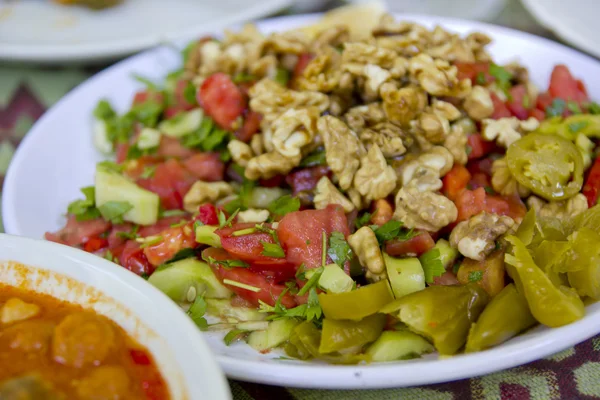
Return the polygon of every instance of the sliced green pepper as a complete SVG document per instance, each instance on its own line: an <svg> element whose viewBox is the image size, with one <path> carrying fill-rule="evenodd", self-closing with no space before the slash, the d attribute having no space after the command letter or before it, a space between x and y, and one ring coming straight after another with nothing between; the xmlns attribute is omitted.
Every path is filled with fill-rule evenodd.
<svg viewBox="0 0 600 400"><path fill-rule="evenodd" d="M580 133L588 137L600 137L600 115L582 114L569 116L562 121L558 128L557 133L561 136L575 140L578 133Z"/></svg>
<svg viewBox="0 0 600 400"><path fill-rule="evenodd" d="M565 262L568 251L571 249L571 244L566 241L543 240L532 252L532 254L535 264L543 270L555 286L568 285L568 281L565 273L568 266Z"/></svg>
<svg viewBox="0 0 600 400"><path fill-rule="evenodd" d="M565 231L570 234L579 229L584 227L589 228L595 231L600 231L600 205L596 205L577 215L575 218L567 220L565 224Z"/></svg>
<svg viewBox="0 0 600 400"><path fill-rule="evenodd" d="M319 353L330 353L339 351L350 350L354 348L361 348L366 344L375 341L380 335L386 323L386 317L382 314L376 314L357 321L349 321L335 320L324 318L319 349Z"/></svg>
<svg viewBox="0 0 600 400"><path fill-rule="evenodd" d="M567 275L570 286L575 289L580 296L587 296L596 299L600 298L600 235L589 228L583 227L572 235L571 240L572 248L566 261L566 265L570 266L570 270Z"/></svg>
<svg viewBox="0 0 600 400"><path fill-rule="evenodd" d="M393 294L388 281L385 279L376 283L370 284L349 292L341 293L319 294L319 302L326 318L331 319L336 319L353 320L358 321L368 316L376 313L385 305L394 300Z"/></svg>
<svg viewBox="0 0 600 400"><path fill-rule="evenodd" d="M548 200L562 200L573 196L580 191L583 183L583 159L577 147L570 141L556 135L546 135L538 133L530 133L509 146L506 157L509 170L518 182L532 190L536 194Z"/></svg>
<svg viewBox="0 0 600 400"><path fill-rule="evenodd" d="M523 243L515 236L509 236L505 239L512 244L513 254L506 254L505 259L508 273L514 281L520 293L524 294L532 314L539 322L550 327L556 327L568 324L582 318L585 313L584 304L574 290L565 286L556 287L549 278L534 262L529 252Z"/></svg>
<svg viewBox="0 0 600 400"><path fill-rule="evenodd" d="M431 286L421 291L412 293L394 301L381 309L382 313L393 314L413 331L430 339L440 354L451 355L455 353L465 344L471 324L475 321L488 302L489 297L483 289L476 285L471 284L464 286Z"/></svg>
<svg viewBox="0 0 600 400"><path fill-rule="evenodd" d="M469 334L466 345L466 352L471 352L484 350L502 343L528 328L534 325L536 321L529 310L527 302L523 295L518 292L514 284L509 284L496 296L492 300L483 311L476 323L472 325Z"/></svg>

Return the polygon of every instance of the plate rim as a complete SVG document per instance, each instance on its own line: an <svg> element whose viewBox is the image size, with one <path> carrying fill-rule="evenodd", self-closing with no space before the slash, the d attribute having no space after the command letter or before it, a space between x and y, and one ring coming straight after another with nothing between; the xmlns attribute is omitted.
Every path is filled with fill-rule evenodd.
<svg viewBox="0 0 600 400"><path fill-rule="evenodd" d="M201 24L196 24L187 28L166 33L146 37L122 40L111 40L95 43L81 43L62 45L28 45L4 43L0 41L0 60L12 62L25 62L58 63L68 61L94 61L114 59L128 55L167 43L195 37L244 22L254 20L282 10L292 5L295 0L264 0L253 2L247 10L223 17L215 21Z"/></svg>
<svg viewBox="0 0 600 400"><path fill-rule="evenodd" d="M216 358L228 377L245 381L291 387L339 389L355 389L405 387L445 382L477 376L517 366L551 355L590 338L600 332L600 318L597 322L592 318L585 318L570 325L545 331L534 339L527 339L475 354L462 355L442 360L423 360L415 362L349 366L322 365L313 363L304 365L285 361L274 363L247 360L224 355L215 354ZM16 206L15 200L8 196L11 192L10 187L16 183L18 166L26 162L25 155L29 144L34 142L36 136L43 134L44 121L51 116L53 110L85 90L88 85L117 69L123 68L125 64L137 62L146 57L150 59L159 54L160 48L145 51L121 61L90 78L69 93L53 106L37 121L18 147L8 170L4 183L2 211L6 232L18 234L18 225L11 212ZM500 34L512 38L517 38L544 44L550 50L560 50L565 56L578 58L594 64L600 64L599 60L559 43L533 34L491 24L452 18L426 16L417 14L394 14L398 18L408 19L427 24L437 23L443 26L463 26L470 30L482 30L491 34ZM259 21L258 25L281 24L289 21L294 26L312 21L322 14L303 14L271 18ZM403 376L402 380L395 381L389 376ZM436 368L437 374L431 374L431 368ZM493 356L493 364L485 361ZM424 363L428 374L420 367Z"/></svg>

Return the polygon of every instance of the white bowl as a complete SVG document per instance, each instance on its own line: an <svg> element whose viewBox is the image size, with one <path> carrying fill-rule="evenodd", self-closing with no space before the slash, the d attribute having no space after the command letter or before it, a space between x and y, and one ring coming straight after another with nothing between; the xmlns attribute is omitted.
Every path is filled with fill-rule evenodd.
<svg viewBox="0 0 600 400"><path fill-rule="evenodd" d="M39 238L46 231L56 230L64 224L64 214L69 202L80 197L79 188L93 183L95 163L104 159L93 147L91 131L92 111L100 98L108 98L121 112L129 105L134 92L141 85L130 78L135 73L157 80L168 72L179 67L179 56L173 49L164 47L135 56L113 66L93 77L66 96L42 117L27 135L17 150L5 180L2 213L7 232ZM488 351L439 360L435 357L399 362L368 365L338 366L315 362L290 361L278 358L282 353L260 354L242 342L227 346L222 341L223 333L207 332L205 337L227 375L236 379L287 386L331 388L384 388L428 384L472 377L523 364L555 353L600 333L600 303L587 307L587 317L575 323L558 329L540 327ZM464 34L474 31L484 31L495 40L489 49L497 62L504 63L517 59L529 68L534 82L545 89L554 64L566 63L574 75L585 80L591 98L600 99L600 63L588 56L551 41L529 34L487 24L446 18L415 15L399 15L396 17L421 23L429 27L439 24L450 30ZM277 18L260 22L258 27L266 32L289 29L314 22L318 15Z"/></svg>
<svg viewBox="0 0 600 400"><path fill-rule="evenodd" d="M138 276L106 260L73 248L45 241L0 234L0 283L46 294L91 309L113 320L137 341L148 349L155 359L158 367L168 385L172 400L226 400L231 399L228 385L215 360L197 327L168 297Z"/></svg>

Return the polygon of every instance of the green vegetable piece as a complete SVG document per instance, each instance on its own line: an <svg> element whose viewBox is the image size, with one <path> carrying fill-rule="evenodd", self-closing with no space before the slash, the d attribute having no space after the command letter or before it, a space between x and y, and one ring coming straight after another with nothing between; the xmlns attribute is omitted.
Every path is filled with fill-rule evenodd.
<svg viewBox="0 0 600 400"><path fill-rule="evenodd" d="M388 255L387 253L383 252L384 260L389 281L394 295L396 299L400 298L411 293L425 289L425 275L419 259L415 257L407 258L396 258Z"/></svg>
<svg viewBox="0 0 600 400"><path fill-rule="evenodd" d="M189 258L161 266L148 278L148 282L156 287L176 302L192 302L197 295L202 295L209 299L215 298L220 299L229 298L232 294L230 290L223 286L218 280L210 268L207 264L194 258Z"/></svg>
<svg viewBox="0 0 600 400"><path fill-rule="evenodd" d="M580 191L583 183L583 160L579 151L573 143L556 135L546 135L538 133L530 133L509 146L506 157L509 170L518 182L529 188L536 194L548 200L562 200L573 196Z"/></svg>
<svg viewBox="0 0 600 400"><path fill-rule="evenodd" d="M495 296L483 311L476 322L471 327L466 345L466 352L480 351L493 347L502 343L534 325L536 321L529 310L527 302L524 296L518 292L514 284L510 283L499 294Z"/></svg>
<svg viewBox="0 0 600 400"><path fill-rule="evenodd" d="M103 99L98 102L93 112L94 117L100 120L109 120L115 118L117 115L110 103L107 100Z"/></svg>
<svg viewBox="0 0 600 400"><path fill-rule="evenodd" d="M566 265L572 270L567 272L569 285L575 289L580 296L587 296L596 299L600 299L600 235L596 232L588 228L584 227L574 233L570 239L571 248L565 261Z"/></svg>
<svg viewBox="0 0 600 400"><path fill-rule="evenodd" d="M318 297L321 307L326 318L339 320L344 319L357 321L376 313L385 305L391 302L394 298L389 284L387 280L382 280L376 283L366 285L350 292L342 293L319 294Z"/></svg>
<svg viewBox="0 0 600 400"><path fill-rule="evenodd" d="M381 309L382 313L392 314L405 324L413 331L431 340L440 354L445 355L453 355L465 344L471 324L475 322L488 301L489 297L483 289L476 285L470 284L465 286L431 286L421 291L407 295L387 305Z"/></svg>
<svg viewBox="0 0 600 400"><path fill-rule="evenodd" d="M123 222L123 216L129 211L133 208L133 205L126 201L112 201L112 200L103 203L97 206L98 209L103 218L115 224Z"/></svg>
<svg viewBox="0 0 600 400"><path fill-rule="evenodd" d="M386 319L385 315L379 314L375 314L358 321L342 321L338 320L324 319L319 348L319 353L324 354L341 351L346 351L358 348L362 348L365 344L375 341L380 335L385 325Z"/></svg>
<svg viewBox="0 0 600 400"><path fill-rule="evenodd" d="M508 71L504 68L500 66L495 64L491 64L489 68L489 74L495 78L497 87L506 92L510 88L513 75Z"/></svg>
<svg viewBox="0 0 600 400"><path fill-rule="evenodd" d="M188 310L187 313L195 324L202 330L206 330L208 328L208 324L204 316L206 312L207 306L206 302L202 296L196 296L196 297L191 305Z"/></svg>
<svg viewBox="0 0 600 400"><path fill-rule="evenodd" d="M206 298L207 306L207 310L209 314L216 316L228 321L240 322L257 321L262 321L267 318L267 314L259 312L257 309L253 308L232 306L230 299L224 299Z"/></svg>
<svg viewBox="0 0 600 400"><path fill-rule="evenodd" d="M458 255L458 250L454 249L447 240L443 239L439 239L436 243L434 248L439 250L440 254L439 258L443 265L444 269L448 269L452 265L453 265Z"/></svg>
<svg viewBox="0 0 600 400"><path fill-rule="evenodd" d="M291 212L298 211L300 207L300 200L296 197L289 195L287 191L265 190L266 189L276 189L274 188L255 188L253 191L252 198L250 207L259 208L267 208L272 215L283 216ZM260 198L260 201L256 198Z"/></svg>
<svg viewBox="0 0 600 400"><path fill-rule="evenodd" d="M353 258L353 253L349 245L341 232L332 232L329 238L329 245L327 249L327 255L339 266L343 268L345 263Z"/></svg>
<svg viewBox="0 0 600 400"><path fill-rule="evenodd" d="M202 109L197 108L186 112L180 113L168 120L163 121L158 125L158 130L168 137L180 138L192 133L200 128L204 115Z"/></svg>
<svg viewBox="0 0 600 400"><path fill-rule="evenodd" d="M250 333L246 339L249 346L259 352L268 350L268 339L267 330L261 331L254 331Z"/></svg>
<svg viewBox="0 0 600 400"><path fill-rule="evenodd" d="M438 277L442 275L446 272L444 265L441 259L441 253L439 248L434 248L421 255L419 259L424 272L425 277L425 281L429 284L433 283L435 277Z"/></svg>
<svg viewBox="0 0 600 400"><path fill-rule="evenodd" d="M99 211L95 206L95 190L94 186L90 186L79 189L85 195L85 199L76 200L70 203L68 206L67 212L76 216L77 221L82 221L99 218L101 216Z"/></svg>
<svg viewBox="0 0 600 400"><path fill-rule="evenodd" d="M290 71L284 68L280 67L278 67L276 71L276 76L275 74L274 80L278 83L283 86L287 86L287 84L290 79Z"/></svg>
<svg viewBox="0 0 600 400"><path fill-rule="evenodd" d="M365 354L369 355L374 362L385 362L409 359L418 357L424 354L430 353L434 351L434 346L421 336L407 330L402 330L398 331L384 331L376 341L368 347Z"/></svg>
<svg viewBox="0 0 600 400"><path fill-rule="evenodd" d="M282 319L269 322L266 330L252 332L248 337L248 344L257 351L263 352L274 348L289 340L292 332L299 323L297 319L290 318L286 319Z"/></svg>
<svg viewBox="0 0 600 400"><path fill-rule="evenodd" d="M351 291L354 286L354 282L352 278L345 273L343 269L336 264L331 264L325 266L319 279L318 284L321 288L329 293L342 293Z"/></svg>
<svg viewBox="0 0 600 400"><path fill-rule="evenodd" d="M235 327L240 330L245 331L253 331L266 330L269 326L269 322L267 321L244 321L246 322L241 322L236 324Z"/></svg>
<svg viewBox="0 0 600 400"><path fill-rule="evenodd" d="M268 257L279 258L285 258L285 254L282 247L278 244L276 243L272 243L261 241L261 243L263 246L263 250L261 254Z"/></svg>
<svg viewBox="0 0 600 400"><path fill-rule="evenodd" d="M152 128L143 128L141 131L136 143L138 148L142 150L146 150L158 147L160 143L161 136L160 131Z"/></svg>
<svg viewBox="0 0 600 400"><path fill-rule="evenodd" d="M578 115L573 115L566 118L562 121L557 130L557 135L574 140L577 133L580 133L588 137L596 138L600 138L600 115L582 114L576 114Z"/></svg>
<svg viewBox="0 0 600 400"><path fill-rule="evenodd" d="M528 246L532 243L536 229L536 212L534 208L530 208L523 219L517 230L516 235L524 244L524 245Z"/></svg>
<svg viewBox="0 0 600 400"><path fill-rule="evenodd" d="M207 245L211 247L222 248L220 237L214 232L219 228L216 226L200 225L195 228L195 239L197 243L203 244Z"/></svg>
<svg viewBox="0 0 600 400"><path fill-rule="evenodd" d="M301 161L299 167L311 167L321 165L326 165L326 155L325 151L321 148L320 148L310 153L305 157Z"/></svg>
<svg viewBox="0 0 600 400"><path fill-rule="evenodd" d="M120 215L125 220L141 225L150 225L156 223L158 217L158 213L160 200L158 195L140 187L121 174L98 165L96 168L95 181L95 203L102 213L106 213L105 217L116 215L118 211L125 211ZM116 204L123 204L128 203L131 207L112 207ZM107 203L111 204L110 209L107 207Z"/></svg>
<svg viewBox="0 0 600 400"><path fill-rule="evenodd" d="M557 327L565 325L580 319L584 316L585 312L584 304L574 290L565 286L555 287L550 279L534 262L529 252L523 243L515 236L509 236L505 239L512 244L512 254L505 254L505 260L507 267L507 271L515 283L519 292L524 294L532 314L539 322L550 327Z"/></svg>
<svg viewBox="0 0 600 400"><path fill-rule="evenodd" d="M596 205L577 215L576 217L565 222L565 231L568 235L575 231L585 227L593 230L599 233L600 229L600 205Z"/></svg>
<svg viewBox="0 0 600 400"><path fill-rule="evenodd" d="M112 153L114 149L114 146L109 134L109 127L108 123L104 120L94 120L92 127L93 138L92 136L94 147L100 152L107 155Z"/></svg>

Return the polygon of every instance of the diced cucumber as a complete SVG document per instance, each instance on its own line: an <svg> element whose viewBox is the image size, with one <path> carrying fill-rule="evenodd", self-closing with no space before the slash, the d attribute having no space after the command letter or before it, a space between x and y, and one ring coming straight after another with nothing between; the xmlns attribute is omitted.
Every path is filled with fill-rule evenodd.
<svg viewBox="0 0 600 400"><path fill-rule="evenodd" d="M330 293L337 293L348 292L352 290L354 286L354 282L352 278L345 273L337 264L331 264L324 267L323 272L318 282L320 287Z"/></svg>
<svg viewBox="0 0 600 400"><path fill-rule="evenodd" d="M160 131L156 130L156 129L144 127L141 131L139 136L137 140L137 147L142 150L151 149L159 146L161 137Z"/></svg>
<svg viewBox="0 0 600 400"><path fill-rule="evenodd" d="M172 299L177 302L193 301L196 295L203 295L207 298L217 298L221 299L231 297L231 292L219 282L207 264L194 258L189 258L165 265L154 272L148 279L149 282L166 294Z"/></svg>
<svg viewBox="0 0 600 400"><path fill-rule="evenodd" d="M263 352L269 349L268 344L268 335L266 329L261 331L254 331L250 333L246 339L249 346L258 351Z"/></svg>
<svg viewBox="0 0 600 400"><path fill-rule="evenodd" d="M158 195L140 187L130 180L117 172L107 169L101 166L97 166L95 177L95 201L97 208L108 202L113 201L128 202L134 207L128 211L123 215L123 219L141 225L150 225L156 223L158 217L160 200Z"/></svg>
<svg viewBox="0 0 600 400"><path fill-rule="evenodd" d="M108 138L106 122L102 120L96 119L93 124L92 131L93 129L93 143L97 150L105 154L111 154L113 151L113 144Z"/></svg>
<svg viewBox="0 0 600 400"><path fill-rule="evenodd" d="M179 114L168 120L161 122L158 127L159 131L169 137L180 138L195 131L200 127L203 117L203 110L198 108L184 113Z"/></svg>
<svg viewBox="0 0 600 400"><path fill-rule="evenodd" d="M196 228L195 235L195 239L197 243L204 244L213 247L221 248L221 241L219 236L214 233L218 228L217 226L201 225Z"/></svg>
<svg viewBox="0 0 600 400"><path fill-rule="evenodd" d="M269 326L269 322L267 321L248 321L246 322L241 322L237 324L236 325L236 329L238 329L248 331L267 330Z"/></svg>
<svg viewBox="0 0 600 400"><path fill-rule="evenodd" d="M405 258L397 258L389 256L385 251L383 254L389 281L393 292L396 299L411 293L425 289L425 279L424 272L419 259L415 257Z"/></svg>
<svg viewBox="0 0 600 400"><path fill-rule="evenodd" d="M366 354L370 356L373 361L378 362L393 361L417 357L424 354L433 352L434 348L432 344L422 337L407 330L401 331L384 331L375 342L368 347Z"/></svg>
<svg viewBox="0 0 600 400"><path fill-rule="evenodd" d="M249 345L256 350L263 352L274 348L288 341L293 330L299 323L299 321L295 319L287 318L270 322L266 330L262 330L254 331L248 336L247 340Z"/></svg>
<svg viewBox="0 0 600 400"><path fill-rule="evenodd" d="M218 316L228 321L238 322L255 321L262 321L266 319L267 315L266 313L262 313L255 309L244 307L236 307L232 306L230 300L212 299L206 299L207 305L207 313Z"/></svg>
<svg viewBox="0 0 600 400"><path fill-rule="evenodd" d="M277 199L285 195L290 193L289 191L278 187L269 188L265 187L254 187L248 199L248 208L267 209L270 204Z"/></svg>
<svg viewBox="0 0 600 400"><path fill-rule="evenodd" d="M458 251L450 246L449 242L444 239L439 239L436 244L434 248L439 250L440 254L439 258L443 265L446 270L453 264L456 259L458 255Z"/></svg>

